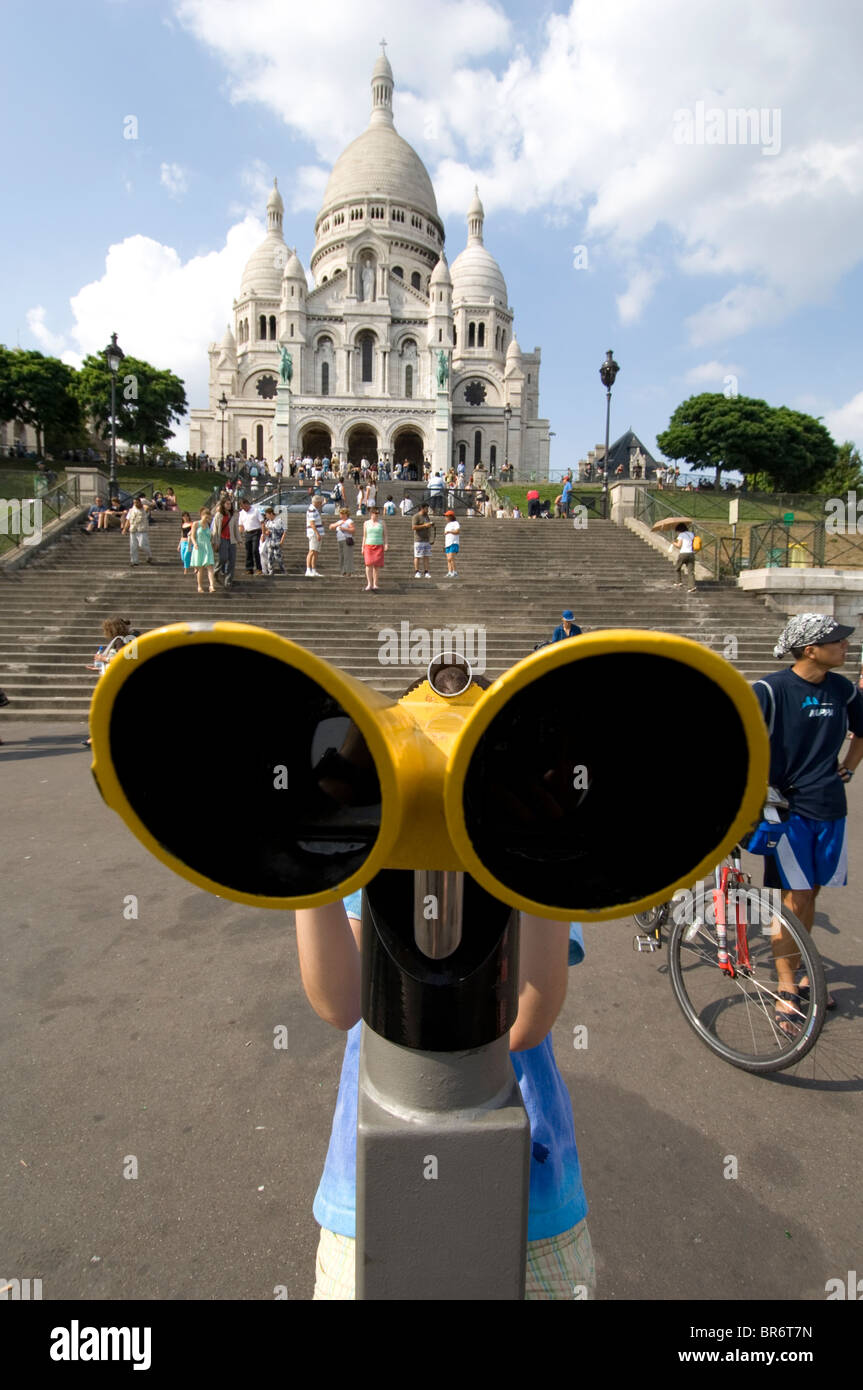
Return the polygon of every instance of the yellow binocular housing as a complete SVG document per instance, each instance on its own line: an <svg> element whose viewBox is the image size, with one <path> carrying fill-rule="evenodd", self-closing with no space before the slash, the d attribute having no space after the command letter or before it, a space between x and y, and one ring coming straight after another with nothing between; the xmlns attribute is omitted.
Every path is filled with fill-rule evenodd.
<svg viewBox="0 0 863 1390"><path fill-rule="evenodd" d="M330 904L368 883L381 869L439 869L467 871L487 892L516 909L559 920L605 920L644 910L705 875L759 817L768 780L769 748L761 710L747 682L722 657L685 638L635 630L607 630L560 642L526 657L484 690L474 683L448 696L426 678L395 702L299 646L262 629L228 622L178 624L147 633L117 655L97 684L91 708L94 774L104 799L154 855L180 875L209 892L256 906L299 908ZM182 763L147 749L141 735L157 714L180 709L187 727Z"/></svg>

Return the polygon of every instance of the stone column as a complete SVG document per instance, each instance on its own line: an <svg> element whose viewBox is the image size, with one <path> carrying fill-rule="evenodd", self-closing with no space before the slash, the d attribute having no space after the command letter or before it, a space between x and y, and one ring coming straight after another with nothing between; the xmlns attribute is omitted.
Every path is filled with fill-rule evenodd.
<svg viewBox="0 0 863 1390"><path fill-rule="evenodd" d="M639 493L644 490L644 486L641 482L629 480L612 484L609 489L610 501L610 515L613 522L618 525L623 525L628 517L635 516L639 501Z"/></svg>
<svg viewBox="0 0 863 1390"><path fill-rule="evenodd" d="M290 384L280 382L277 389L273 444L274 448L274 458L283 455L287 461L290 457L291 413L292 396Z"/></svg>
<svg viewBox="0 0 863 1390"><path fill-rule="evenodd" d="M452 449L452 413L448 387L438 388L435 421L435 431L432 458L433 471L438 469L445 475L451 465Z"/></svg>

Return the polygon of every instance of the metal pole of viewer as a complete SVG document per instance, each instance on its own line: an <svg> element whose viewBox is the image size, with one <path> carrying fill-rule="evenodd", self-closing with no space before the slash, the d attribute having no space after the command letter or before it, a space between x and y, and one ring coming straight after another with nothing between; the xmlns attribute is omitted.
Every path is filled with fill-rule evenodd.
<svg viewBox="0 0 863 1390"><path fill-rule="evenodd" d="M362 927L363 1021L359 1071L356 1188L356 1295L358 1300L519 1300L524 1299L531 1131L509 1055L509 1032L518 1009L518 914L489 896L461 871L382 871L364 891ZM488 933L488 950L477 953L483 963L464 971L470 948L458 955L464 917L472 937L477 930ZM437 919L426 921L423 909L431 894L440 908ZM403 929L413 916L413 940Z"/></svg>

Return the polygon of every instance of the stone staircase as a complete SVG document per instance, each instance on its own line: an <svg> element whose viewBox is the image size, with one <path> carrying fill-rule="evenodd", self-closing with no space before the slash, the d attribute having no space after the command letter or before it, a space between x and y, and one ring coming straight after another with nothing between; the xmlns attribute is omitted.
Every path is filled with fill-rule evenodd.
<svg viewBox="0 0 863 1390"><path fill-rule="evenodd" d="M126 616L138 632L186 620L225 619L263 626L308 648L383 692L397 697L422 668L407 661L390 664L383 629L477 628L485 631L485 675L493 679L550 637L563 609L571 608L583 630L631 627L683 634L727 656L749 680L781 666L771 654L783 620L756 599L728 586L707 583L693 596L673 585L673 566L629 532L593 516L581 531L564 521L511 521L463 517L457 579L445 579L442 517L438 517L431 581L413 579L411 520L397 516L388 520L389 546L379 594L365 593L358 517L353 579L339 578L335 534L327 531L319 561L322 579L305 579L305 529L302 515L291 515L283 548L287 575L247 579L240 546L235 589L199 597L193 573L183 574L177 551L178 515L156 513L149 531L155 564L130 567L128 540L115 531L85 535L75 528L43 550L23 570L0 574L0 682L10 697L9 718L85 721L96 677L86 668L101 640L101 620L114 615ZM169 690L162 715L194 710L194 696ZM380 484L379 499L402 500L402 484Z"/></svg>

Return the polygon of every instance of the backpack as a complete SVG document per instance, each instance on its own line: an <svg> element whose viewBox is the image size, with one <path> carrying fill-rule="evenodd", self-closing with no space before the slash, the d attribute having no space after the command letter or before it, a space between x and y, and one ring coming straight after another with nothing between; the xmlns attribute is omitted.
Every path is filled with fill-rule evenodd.
<svg viewBox="0 0 863 1390"><path fill-rule="evenodd" d="M702 542L701 537L696 535L693 540L693 550L696 554L702 550Z"/></svg>

